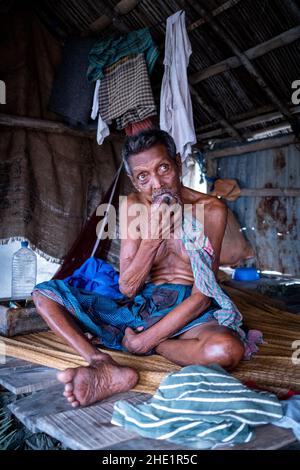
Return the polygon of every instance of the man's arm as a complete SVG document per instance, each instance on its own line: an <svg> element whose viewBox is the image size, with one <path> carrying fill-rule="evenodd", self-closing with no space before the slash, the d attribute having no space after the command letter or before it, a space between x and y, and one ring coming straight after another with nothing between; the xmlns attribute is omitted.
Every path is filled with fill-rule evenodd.
<svg viewBox="0 0 300 470"><path fill-rule="evenodd" d="M136 294L144 284L151 270L159 245L156 240L135 240L125 239L121 241L120 262L120 270L119 287L121 292L128 297L134 297Z"/></svg>
<svg viewBox="0 0 300 470"><path fill-rule="evenodd" d="M120 258L120 270L119 287L121 292L128 297L134 297L144 284L150 272L158 249L163 241L162 239L151 239L150 234L141 236L141 231L139 237L136 233L132 233L130 229L131 223L134 222L134 216L129 215L131 205L136 203L135 197L128 197L128 204L126 214L121 206L120 213L124 215L120 219L122 237L121 241ZM140 231L142 227L137 227ZM122 218L126 216L126 220ZM148 222L150 224L150 218Z"/></svg>

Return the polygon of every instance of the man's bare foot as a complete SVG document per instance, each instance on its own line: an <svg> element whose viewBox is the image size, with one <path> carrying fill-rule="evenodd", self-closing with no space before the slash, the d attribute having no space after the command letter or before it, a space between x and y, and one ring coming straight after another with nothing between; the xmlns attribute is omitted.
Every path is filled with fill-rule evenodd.
<svg viewBox="0 0 300 470"><path fill-rule="evenodd" d="M90 366L74 368L69 368L57 374L58 380L65 384L65 388L64 395L73 407L82 406L87 406L91 404L102 400L114 394L128 391L135 386L138 381L138 374L135 370L128 367L124 367L120 366L111 359L107 360L98 360L93 362Z"/></svg>

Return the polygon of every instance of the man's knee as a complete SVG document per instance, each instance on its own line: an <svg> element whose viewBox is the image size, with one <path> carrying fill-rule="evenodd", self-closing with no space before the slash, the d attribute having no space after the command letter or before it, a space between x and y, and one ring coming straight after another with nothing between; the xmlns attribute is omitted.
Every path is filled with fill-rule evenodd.
<svg viewBox="0 0 300 470"><path fill-rule="evenodd" d="M40 296L39 292L35 291L32 294L32 299L37 309L38 307L39 309L40 304L40 300L41 294Z"/></svg>
<svg viewBox="0 0 300 470"><path fill-rule="evenodd" d="M239 338L230 333L220 333L215 335L214 335L205 342L203 346L203 353L208 364L209 363L216 363L227 369L232 369L237 366L242 359L244 355L244 347L242 343Z"/></svg>
<svg viewBox="0 0 300 470"><path fill-rule="evenodd" d="M39 314L43 313L45 305L45 304L47 300L44 295L43 295L37 291L34 291L32 295L32 298L37 310Z"/></svg>

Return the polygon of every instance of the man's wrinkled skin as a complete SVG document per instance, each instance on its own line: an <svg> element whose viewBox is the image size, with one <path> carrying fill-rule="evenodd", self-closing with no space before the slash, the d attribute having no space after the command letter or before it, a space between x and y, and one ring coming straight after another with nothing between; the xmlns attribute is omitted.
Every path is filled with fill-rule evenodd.
<svg viewBox="0 0 300 470"><path fill-rule="evenodd" d="M127 328L122 344L133 354L145 354L152 350L173 362L182 366L197 364L205 365L216 363L228 369L234 368L244 356L244 346L233 331L221 326L214 320L191 329L174 339L169 339L174 333L197 317L203 311L209 307L211 300L196 289L188 255L181 240L171 235L169 239L163 238L163 231L160 224L157 228L158 237L149 239L141 225L139 238L131 237L129 230L126 238L122 238L120 260L120 291L128 297L134 297L142 288L146 280L157 284L168 283L193 285L192 294L156 324L144 331L137 331ZM33 297L38 310L53 331L63 338L88 362L90 366L64 370L58 374L59 380L65 384L65 395L72 406L88 405L116 393L129 390L138 382L138 373L130 368L120 366L107 354L100 352L82 332L69 312L61 306L37 292ZM170 198L168 203L204 205L204 230L210 241L214 250L213 272L217 273L222 241L226 227L227 211L225 204L218 199L182 186L180 181L181 169L179 156L176 162L170 158L164 145L156 145L151 148L138 154L130 156L129 162L132 173L131 179L137 191L129 195L127 203L128 211L132 204L143 203L149 209L146 216L149 223L154 212L150 209L158 209L163 201L162 195L166 189Z"/></svg>

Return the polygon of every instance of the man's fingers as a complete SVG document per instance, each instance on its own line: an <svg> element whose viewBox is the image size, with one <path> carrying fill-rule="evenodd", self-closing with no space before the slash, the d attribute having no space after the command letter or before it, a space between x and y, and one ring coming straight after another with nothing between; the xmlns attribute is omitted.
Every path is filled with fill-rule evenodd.
<svg viewBox="0 0 300 470"><path fill-rule="evenodd" d="M125 330L125 334L134 334L134 331L129 327L128 326Z"/></svg>

